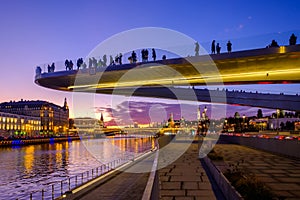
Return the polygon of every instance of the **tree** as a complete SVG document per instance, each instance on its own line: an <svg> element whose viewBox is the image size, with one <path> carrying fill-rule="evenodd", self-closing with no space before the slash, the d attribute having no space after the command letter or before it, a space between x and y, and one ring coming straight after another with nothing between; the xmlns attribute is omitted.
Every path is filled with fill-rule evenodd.
<svg viewBox="0 0 300 200"><path fill-rule="evenodd" d="M258 109L257 114L257 118L263 118L263 114L261 109Z"/></svg>

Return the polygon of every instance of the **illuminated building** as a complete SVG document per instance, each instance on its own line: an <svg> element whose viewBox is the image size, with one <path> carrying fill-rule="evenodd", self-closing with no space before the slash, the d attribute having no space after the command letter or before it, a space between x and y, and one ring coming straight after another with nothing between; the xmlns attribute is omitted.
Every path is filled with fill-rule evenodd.
<svg viewBox="0 0 300 200"><path fill-rule="evenodd" d="M0 112L32 117L39 120L40 126L40 133L49 135L59 133L65 133L68 131L69 121L69 109L65 98L64 104L62 107L52 103L45 101L38 100L36 101L30 101L22 100L17 102L15 101L5 102L0 104Z"/></svg>
<svg viewBox="0 0 300 200"><path fill-rule="evenodd" d="M0 135L5 137L14 136L19 136L23 137L30 136L30 137L38 135L41 129L41 124L40 117L38 117L28 116L15 114L0 112Z"/></svg>
<svg viewBox="0 0 300 200"><path fill-rule="evenodd" d="M101 123L100 120L93 118L87 117L83 117L81 118L75 118L74 120L74 124L77 129L78 129L79 133L84 134L92 134L101 130L99 129L104 127L100 127Z"/></svg>

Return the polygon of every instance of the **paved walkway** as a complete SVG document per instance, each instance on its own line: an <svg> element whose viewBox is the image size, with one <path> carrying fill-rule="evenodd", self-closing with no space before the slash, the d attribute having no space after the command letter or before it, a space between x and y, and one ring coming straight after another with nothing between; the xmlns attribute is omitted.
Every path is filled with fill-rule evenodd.
<svg viewBox="0 0 300 200"><path fill-rule="evenodd" d="M199 143L192 143L188 149L181 157L171 164L159 170L160 190L160 199L165 200L179 200L183 199L186 200L204 200L212 200L216 199L210 182L204 170L198 157L199 152L198 147Z"/></svg>
<svg viewBox="0 0 300 200"><path fill-rule="evenodd" d="M95 183L85 187L76 193L68 195L66 200L102 200L138 200L142 199L145 188L147 184L151 168L153 161L153 157L149 156L149 157L142 158L121 168L123 170L117 171L119 170L112 171L110 175L100 177L100 180L96 181ZM141 169L145 170L144 174Z"/></svg>
<svg viewBox="0 0 300 200"><path fill-rule="evenodd" d="M259 180L263 182L272 189L274 193L283 199L294 199L292 200L300 199L300 161L292 159L253 149L244 146L229 144L218 144L213 148L217 153L222 155L227 163L232 163L233 164L239 161L244 160L244 164L242 166L246 167L249 171L255 174Z"/></svg>
<svg viewBox="0 0 300 200"><path fill-rule="evenodd" d="M138 200L142 199L143 194L145 187L146 186L149 174L145 173L135 173L137 174L129 173L125 173L125 172L120 174L116 177L112 179L111 180L87 193L82 197L81 197L77 199L84 200Z"/></svg>

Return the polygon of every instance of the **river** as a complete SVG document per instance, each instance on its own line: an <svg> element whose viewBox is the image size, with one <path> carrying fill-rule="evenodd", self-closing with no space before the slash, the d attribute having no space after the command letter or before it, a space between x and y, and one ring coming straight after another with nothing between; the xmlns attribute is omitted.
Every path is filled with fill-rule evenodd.
<svg viewBox="0 0 300 200"><path fill-rule="evenodd" d="M124 138L111 138L87 140L79 140L75 141L45 144L40 144L17 147L0 148L0 199L15 199L23 197L30 194L32 192L38 191L53 183L58 182L67 178L98 167L104 163L107 163L125 156L136 156L147 150L151 149L154 145L154 140L148 137L128 138L129 137Z"/></svg>

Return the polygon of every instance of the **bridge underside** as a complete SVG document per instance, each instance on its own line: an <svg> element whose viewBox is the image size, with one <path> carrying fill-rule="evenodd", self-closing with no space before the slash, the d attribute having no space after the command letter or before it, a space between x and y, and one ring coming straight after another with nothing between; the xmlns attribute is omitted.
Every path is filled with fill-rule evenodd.
<svg viewBox="0 0 300 200"><path fill-rule="evenodd" d="M131 88L124 89L107 89L97 90L98 93L128 96L146 97L159 98L180 100L195 101L226 104L236 105L257 107L273 109L280 109L294 111L300 111L300 96L296 95L267 94L261 93L239 92L220 90L194 89L192 88L164 87L140 87L135 89Z"/></svg>

